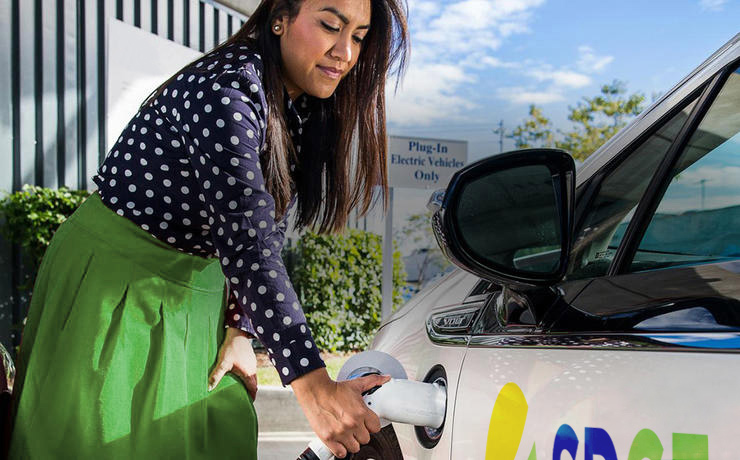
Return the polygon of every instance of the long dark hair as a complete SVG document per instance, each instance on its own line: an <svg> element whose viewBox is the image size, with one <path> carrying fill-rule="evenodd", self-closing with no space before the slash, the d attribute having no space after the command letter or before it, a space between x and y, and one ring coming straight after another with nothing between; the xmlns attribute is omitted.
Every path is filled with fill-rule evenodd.
<svg viewBox="0 0 740 460"><path fill-rule="evenodd" d="M275 19L287 17L290 22L298 15L303 0L263 0L240 30L213 51L235 43L251 45L261 55L264 66L263 81L268 107L266 140L268 147L261 157L267 190L275 199L276 215L283 216L291 198L291 184L295 182L298 201L296 227L313 227L321 233L341 232L345 227L351 210L355 209L360 216L367 214L376 198L374 188L380 186L383 207L387 208L387 143L385 101L386 77L393 72L400 77L404 71L409 48L406 7L402 0L371 0L371 26L365 37L357 63L341 82L331 97L317 101L305 126L303 154L298 156L289 135L284 113L285 97L281 68L282 61L278 37L270 30ZM153 100L173 79L158 87L145 103ZM298 165L295 176L291 177L289 166L290 158Z"/></svg>

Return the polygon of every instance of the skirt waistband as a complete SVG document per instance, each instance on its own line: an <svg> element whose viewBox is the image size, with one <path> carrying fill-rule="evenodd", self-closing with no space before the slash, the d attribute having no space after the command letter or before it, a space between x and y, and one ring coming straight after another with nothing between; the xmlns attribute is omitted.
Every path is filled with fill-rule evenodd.
<svg viewBox="0 0 740 460"><path fill-rule="evenodd" d="M103 244L126 259L169 281L199 290L218 292L224 290L225 278L217 258L209 259L182 252L153 236L128 219L117 214L105 205L97 192L89 196L71 216L60 226L60 230L65 226L75 227L73 231L82 231L97 239L90 244Z"/></svg>

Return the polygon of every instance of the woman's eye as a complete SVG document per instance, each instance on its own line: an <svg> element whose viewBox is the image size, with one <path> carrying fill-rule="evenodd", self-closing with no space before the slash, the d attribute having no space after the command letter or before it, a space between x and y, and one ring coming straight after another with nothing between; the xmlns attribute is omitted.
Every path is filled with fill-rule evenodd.
<svg viewBox="0 0 740 460"><path fill-rule="evenodd" d="M323 27L329 31L334 32L339 32L340 30L340 28L336 27L332 27L332 26L322 21L321 23Z"/></svg>
<svg viewBox="0 0 740 460"><path fill-rule="evenodd" d="M360 43L363 41L364 37L354 36L353 35L353 40L357 43L359 44Z"/></svg>

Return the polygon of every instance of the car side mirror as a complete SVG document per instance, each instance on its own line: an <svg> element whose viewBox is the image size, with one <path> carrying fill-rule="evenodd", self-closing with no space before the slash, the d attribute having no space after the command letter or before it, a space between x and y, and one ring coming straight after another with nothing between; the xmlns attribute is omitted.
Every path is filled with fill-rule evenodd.
<svg viewBox="0 0 740 460"><path fill-rule="evenodd" d="M445 193L435 192L429 204L430 209L435 209L432 219L433 230L443 252L454 264L483 278L498 282L523 286L552 285L565 276L572 239L575 177L575 165L571 156L565 151L554 149L528 149L502 154L487 158L463 168L453 176Z"/></svg>

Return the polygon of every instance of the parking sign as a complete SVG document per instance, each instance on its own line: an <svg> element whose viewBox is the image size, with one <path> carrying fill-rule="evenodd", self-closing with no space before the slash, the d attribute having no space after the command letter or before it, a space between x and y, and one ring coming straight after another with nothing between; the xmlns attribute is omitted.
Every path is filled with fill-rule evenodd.
<svg viewBox="0 0 740 460"><path fill-rule="evenodd" d="M389 141L388 167L389 173L389 187L395 187L425 189L434 189L446 187L452 175L467 163L467 141L448 140L412 137L390 136Z"/></svg>

